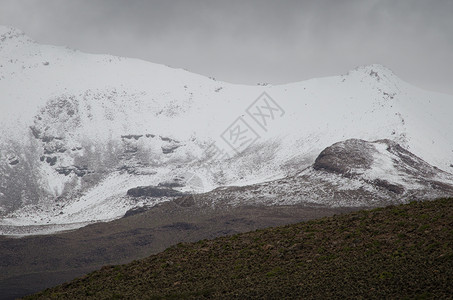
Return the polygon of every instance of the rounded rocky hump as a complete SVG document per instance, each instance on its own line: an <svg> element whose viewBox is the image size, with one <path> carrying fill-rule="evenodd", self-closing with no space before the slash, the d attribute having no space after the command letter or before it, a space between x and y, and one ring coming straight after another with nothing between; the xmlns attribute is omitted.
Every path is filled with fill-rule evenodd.
<svg viewBox="0 0 453 300"><path fill-rule="evenodd" d="M350 139L345 141L336 143L324 149L316 159L313 168L316 170L322 170L347 176L353 175L363 172L359 172L370 168L373 162L373 153L377 152L372 144L366 141L358 139Z"/></svg>

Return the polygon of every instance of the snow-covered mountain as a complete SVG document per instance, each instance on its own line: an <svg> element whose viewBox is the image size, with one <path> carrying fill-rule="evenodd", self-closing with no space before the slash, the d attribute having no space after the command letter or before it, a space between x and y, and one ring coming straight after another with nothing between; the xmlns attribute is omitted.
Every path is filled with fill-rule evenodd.
<svg viewBox="0 0 453 300"><path fill-rule="evenodd" d="M93 55L66 48L38 44L19 30L0 26L0 217L0 224L6 227L44 225L50 230L76 228L88 223L118 218L133 207L153 204L167 199L144 199L125 196L128 190L135 187L178 182L178 190L189 192L205 192L221 186L244 186L296 175L313 164L321 151L332 144L349 139L378 140L387 139L395 142L432 165L447 172L453 172L453 96L423 91L402 81L390 70L380 65L363 66L342 75L277 86L269 85L246 86L226 83L185 71L139 60L105 55Z"/></svg>

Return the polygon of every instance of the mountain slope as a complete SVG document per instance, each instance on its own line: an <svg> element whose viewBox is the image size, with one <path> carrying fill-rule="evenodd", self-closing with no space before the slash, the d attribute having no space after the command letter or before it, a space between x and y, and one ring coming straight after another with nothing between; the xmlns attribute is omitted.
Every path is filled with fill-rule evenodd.
<svg viewBox="0 0 453 300"><path fill-rule="evenodd" d="M136 298L188 298L192 299L213 298L360 298L425 298L438 299L451 297L453 290L451 283L453 279L453 242L451 232L453 199L442 199L437 201L414 202L410 204L325 218L319 220L263 230L189 244L179 244L161 253L126 265L108 266L71 282L44 291L25 299L94 299L119 297Z"/></svg>
<svg viewBox="0 0 453 300"><path fill-rule="evenodd" d="M93 224L76 230L49 235L37 235L18 238L0 237L0 260L1 264L0 283L0 300L16 299L68 281L98 269L103 265L128 263L136 259L141 259L160 252L180 242L192 242L264 228L294 223L357 210L357 208L308 207L299 205L283 206L248 206L232 207L226 210L213 207L205 208L181 206L174 202L164 202L143 212L137 211L129 212L128 216L109 222Z"/></svg>
<svg viewBox="0 0 453 300"><path fill-rule="evenodd" d="M430 165L418 157L404 149L398 144L389 140L381 140L370 142L354 139L336 143L323 150L316 159L314 164L295 175L272 181L241 187L222 187L205 194L184 197L176 200L183 203L193 198L192 205L202 206L217 206L264 205L288 205L301 204L309 206L317 205L332 207L377 207L386 205L407 203L413 199L424 200L453 196L453 175L442 171Z"/></svg>
<svg viewBox="0 0 453 300"><path fill-rule="evenodd" d="M449 115L453 108L452 96L422 91L402 81L388 69L379 65L360 67L344 75L276 86L249 86L229 84L177 69L138 60L104 55L92 55L65 48L38 44L17 29L0 27L0 218L0 224L11 226L48 226L50 231L77 228L90 223L118 218L131 208L154 204L168 199L149 199L144 203L124 196L129 189L139 186L164 184L178 180L183 192L206 192L222 186L244 186L294 175L312 164L320 151L336 142L352 138L368 140L390 139L434 166L446 171L452 171L453 119ZM253 145L239 145L235 130L248 129Z"/></svg>
<svg viewBox="0 0 453 300"><path fill-rule="evenodd" d="M141 208L130 208L125 215L144 211L161 202L174 202L177 206L186 207L201 211L214 209L227 212L234 208L243 206L250 207L300 205L308 208L377 207L393 204L407 203L413 199L424 200L453 196L453 175L442 171L432 166L403 148L398 144L389 140L382 140L371 142L355 139L351 139L336 143L324 149L316 159L314 164L296 174L279 179L251 185L220 187L206 193L186 195L174 189L181 186L181 181L171 181L163 183L164 186L144 186L132 188L119 198L126 202ZM99 202L87 206L80 200L59 209L63 212L52 219L57 224L24 226L31 219L35 220L50 215L43 211L22 210L22 215L18 214L0 224L0 230L3 234L20 236L36 234L44 234L81 227L96 220L96 215L105 215L103 210L125 209L120 201L116 202L117 207L111 207L113 201ZM93 216L92 220L85 223L75 222L67 224L57 222L71 217L75 219L81 215L66 213L74 210L74 206L78 206L90 212L82 217ZM115 192L115 187L111 186L112 191Z"/></svg>

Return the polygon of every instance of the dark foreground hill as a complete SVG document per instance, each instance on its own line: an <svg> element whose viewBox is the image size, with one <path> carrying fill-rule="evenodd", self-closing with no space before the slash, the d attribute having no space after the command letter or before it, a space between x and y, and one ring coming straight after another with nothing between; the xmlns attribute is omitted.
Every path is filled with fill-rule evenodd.
<svg viewBox="0 0 453 300"><path fill-rule="evenodd" d="M319 220L267 229L188 244L181 243L161 253L126 265L108 266L71 282L29 297L29 299L144 298L156 299L201 298L409 298L451 298L453 294L453 198L451 198L389 207L324 218Z"/></svg>
<svg viewBox="0 0 453 300"><path fill-rule="evenodd" d="M20 238L0 237L0 300L16 299L63 283L98 269L105 265L123 264L161 252L167 248L181 242L192 242L261 229L295 223L358 210L358 208L331 208L323 206L310 207L301 205L281 206L241 206L228 208L204 207L189 203L187 199L183 201L171 201L160 204L142 212L138 210L130 211L126 217L106 223L97 223L76 230L53 235L33 236Z"/></svg>

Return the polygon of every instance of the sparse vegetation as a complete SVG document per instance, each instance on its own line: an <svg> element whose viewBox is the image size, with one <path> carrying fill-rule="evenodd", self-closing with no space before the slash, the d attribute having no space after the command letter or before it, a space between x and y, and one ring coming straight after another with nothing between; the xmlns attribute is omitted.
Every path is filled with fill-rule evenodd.
<svg viewBox="0 0 453 300"><path fill-rule="evenodd" d="M452 298L453 291L453 198L422 202L414 202L404 205L323 218L318 220L262 230L188 244L180 243L159 254L124 265L106 267L73 281L31 296L26 299L82 299L145 298L149 299L214 298L316 298L401 298L439 299Z"/></svg>

